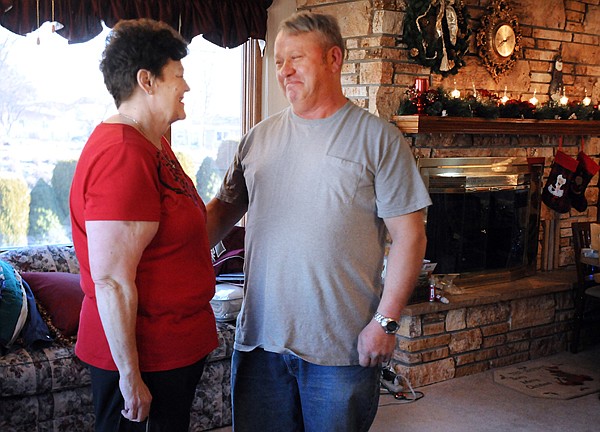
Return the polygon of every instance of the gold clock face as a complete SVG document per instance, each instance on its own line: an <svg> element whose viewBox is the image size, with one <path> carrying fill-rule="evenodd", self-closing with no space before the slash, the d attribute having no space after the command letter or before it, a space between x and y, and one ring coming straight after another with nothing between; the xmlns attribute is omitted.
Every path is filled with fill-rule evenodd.
<svg viewBox="0 0 600 432"><path fill-rule="evenodd" d="M513 29L509 24L503 24L498 27L495 33L493 41L494 48L499 55L503 57L509 57L513 52L515 48L516 42L516 38L515 33Z"/></svg>
<svg viewBox="0 0 600 432"><path fill-rule="evenodd" d="M517 17L513 15L507 0L491 0L491 4L488 8L488 13L482 16L481 21L481 26L477 34L476 39L479 57L482 59L484 65L492 75L497 82L499 76L510 70L516 63L521 51L521 33Z"/></svg>

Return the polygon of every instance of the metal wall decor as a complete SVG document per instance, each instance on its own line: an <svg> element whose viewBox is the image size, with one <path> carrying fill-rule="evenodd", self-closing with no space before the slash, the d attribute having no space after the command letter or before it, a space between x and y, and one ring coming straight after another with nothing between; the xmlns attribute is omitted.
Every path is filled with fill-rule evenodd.
<svg viewBox="0 0 600 432"><path fill-rule="evenodd" d="M494 0L481 20L481 27L476 36L478 52L485 66L495 80L498 81L499 77L511 69L514 65L521 54L521 34L518 19L512 12L507 0Z"/></svg>
<svg viewBox="0 0 600 432"><path fill-rule="evenodd" d="M407 3L407 8L404 21L403 43L407 43L410 57L420 64L430 67L433 72L445 76L449 74L456 74L459 68L465 65L463 58L468 49L468 42L471 32L467 24L468 16L462 0L415 0Z"/></svg>

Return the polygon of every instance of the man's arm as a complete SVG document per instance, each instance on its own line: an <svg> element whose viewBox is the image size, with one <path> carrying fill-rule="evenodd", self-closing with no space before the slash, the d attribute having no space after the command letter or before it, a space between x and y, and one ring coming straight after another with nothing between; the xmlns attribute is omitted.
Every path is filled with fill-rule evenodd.
<svg viewBox="0 0 600 432"><path fill-rule="evenodd" d="M423 212L419 211L409 214L384 220L393 242L388 255L384 290L377 310L384 316L399 319L401 312L411 296L421 269L426 247L426 239ZM390 359L395 346L395 334L387 334L378 322L372 319L359 336L358 345L360 365L374 367Z"/></svg>
<svg viewBox="0 0 600 432"><path fill-rule="evenodd" d="M240 220L247 210L247 205L243 205L228 203L217 198L213 198L206 206L207 210L207 229L210 247L213 247L226 236L235 224Z"/></svg>

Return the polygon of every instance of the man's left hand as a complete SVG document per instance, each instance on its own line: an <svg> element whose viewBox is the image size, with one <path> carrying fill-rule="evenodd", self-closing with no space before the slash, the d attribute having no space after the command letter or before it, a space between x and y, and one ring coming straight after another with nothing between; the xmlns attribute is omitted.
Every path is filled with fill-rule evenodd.
<svg viewBox="0 0 600 432"><path fill-rule="evenodd" d="M358 344L359 362L362 367L375 367L383 363L387 363L390 359L394 350L396 341L395 334L386 334L383 328L378 322L371 320L367 326L363 329L358 338Z"/></svg>

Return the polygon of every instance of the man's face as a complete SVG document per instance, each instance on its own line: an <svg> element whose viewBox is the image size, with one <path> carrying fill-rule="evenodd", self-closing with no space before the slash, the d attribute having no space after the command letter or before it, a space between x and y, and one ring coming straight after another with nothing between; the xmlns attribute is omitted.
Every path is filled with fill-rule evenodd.
<svg viewBox="0 0 600 432"><path fill-rule="evenodd" d="M276 73L279 84L288 100L294 108L295 112L299 114L317 106L328 93L329 89L328 85L334 76L331 62L332 62L330 53L324 51L316 33L302 33L295 35L280 32L277 36L274 47L274 52L276 68Z"/></svg>

